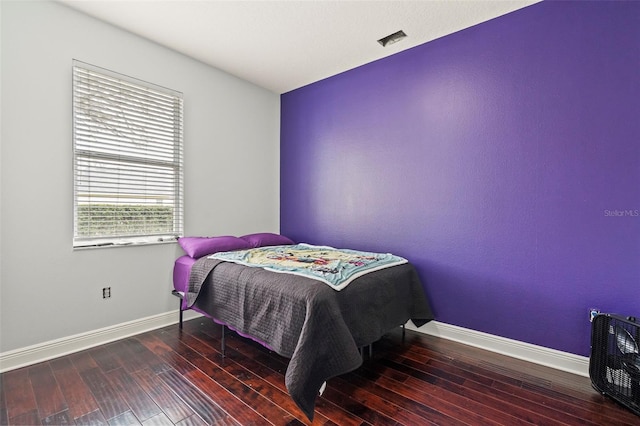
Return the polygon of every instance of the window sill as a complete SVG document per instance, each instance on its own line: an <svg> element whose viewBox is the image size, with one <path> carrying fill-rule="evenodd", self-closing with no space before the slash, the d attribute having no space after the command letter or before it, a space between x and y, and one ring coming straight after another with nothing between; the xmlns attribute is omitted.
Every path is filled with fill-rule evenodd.
<svg viewBox="0 0 640 426"><path fill-rule="evenodd" d="M177 243L177 238L168 238L164 239L151 241L150 240L128 241L107 241L93 242L82 245L80 244L74 245L73 250L86 250L107 248L130 247L144 246L155 245L170 244Z"/></svg>

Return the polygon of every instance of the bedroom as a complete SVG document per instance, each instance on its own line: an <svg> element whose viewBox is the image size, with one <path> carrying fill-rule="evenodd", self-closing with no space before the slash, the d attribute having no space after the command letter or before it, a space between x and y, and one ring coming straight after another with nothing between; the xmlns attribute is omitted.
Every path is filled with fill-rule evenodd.
<svg viewBox="0 0 640 426"><path fill-rule="evenodd" d="M2 171L0 352L5 362L18 352L22 362L65 344L65 350L175 320L175 301L169 293L172 262L182 251L175 245L72 251L70 68L73 57L152 80L187 93L185 163L191 166L186 178L186 232L192 235L241 234L268 230L319 243L395 251L418 264L440 324L458 326L448 332L472 330L556 350L580 368L589 349L588 307L631 315L639 315L640 249L640 218L631 214L640 209L639 84L639 5L632 2L597 3L545 2L312 86L280 96L54 3L2 2ZM417 108L397 112L399 105L416 105L419 88L437 87L423 105L433 122L422 119ZM316 154L314 165L295 146L303 137ZM372 188L366 184L377 171L386 177ZM336 156L333 142L354 155ZM112 298L103 301L101 288L111 286ZM235 187L216 185L233 175ZM310 180L326 183L308 192ZM605 211L631 212L622 216L606 215ZM404 149L382 142L400 140ZM340 198L326 195L335 189Z"/></svg>

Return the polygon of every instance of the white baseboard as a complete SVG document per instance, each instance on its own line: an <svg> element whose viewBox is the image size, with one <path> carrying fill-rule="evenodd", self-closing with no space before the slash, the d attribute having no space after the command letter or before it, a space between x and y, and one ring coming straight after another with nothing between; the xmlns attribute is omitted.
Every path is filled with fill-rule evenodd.
<svg viewBox="0 0 640 426"><path fill-rule="evenodd" d="M50 341L15 350L0 353L0 372L9 371L69 354L159 328L178 323L178 311L172 311L96 330ZM556 350L509 339L435 321L431 322L417 329L410 321L406 324L407 329L450 340L561 370L588 377L588 358ZM184 321L188 320L202 315L192 310L184 312Z"/></svg>
<svg viewBox="0 0 640 426"><path fill-rule="evenodd" d="M589 377L589 358L523 342L439 322L432 321L417 329L411 322L406 323L406 328L426 334L450 340L531 362L582 376Z"/></svg>
<svg viewBox="0 0 640 426"><path fill-rule="evenodd" d="M69 354L145 332L178 323L178 310L139 319L92 331L50 341L6 352L0 353L0 372L9 371ZM191 319L202 315L194 311L184 311L184 321Z"/></svg>

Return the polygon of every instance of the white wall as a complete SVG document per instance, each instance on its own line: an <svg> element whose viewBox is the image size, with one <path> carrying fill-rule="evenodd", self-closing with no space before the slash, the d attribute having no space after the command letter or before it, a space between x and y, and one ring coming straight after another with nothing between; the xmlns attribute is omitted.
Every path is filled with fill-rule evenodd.
<svg viewBox="0 0 640 426"><path fill-rule="evenodd" d="M185 108L185 219L187 235L239 234L261 231L279 231L279 96L172 51L50 1L17 2L1 0L1 27L1 210L0 353L171 311L177 308L177 300L170 295L173 260L183 253L177 244L72 251L72 168L71 65L74 58L183 92ZM111 285L112 299L102 300L101 288Z"/></svg>

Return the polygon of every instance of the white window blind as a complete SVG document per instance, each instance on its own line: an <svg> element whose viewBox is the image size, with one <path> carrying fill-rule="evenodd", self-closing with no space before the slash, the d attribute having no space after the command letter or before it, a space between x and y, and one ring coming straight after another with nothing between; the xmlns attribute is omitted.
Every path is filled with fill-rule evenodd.
<svg viewBox="0 0 640 426"><path fill-rule="evenodd" d="M183 234L183 99L180 93L78 61L73 61L73 142L74 164L74 247L84 247L156 242L175 239Z"/></svg>

